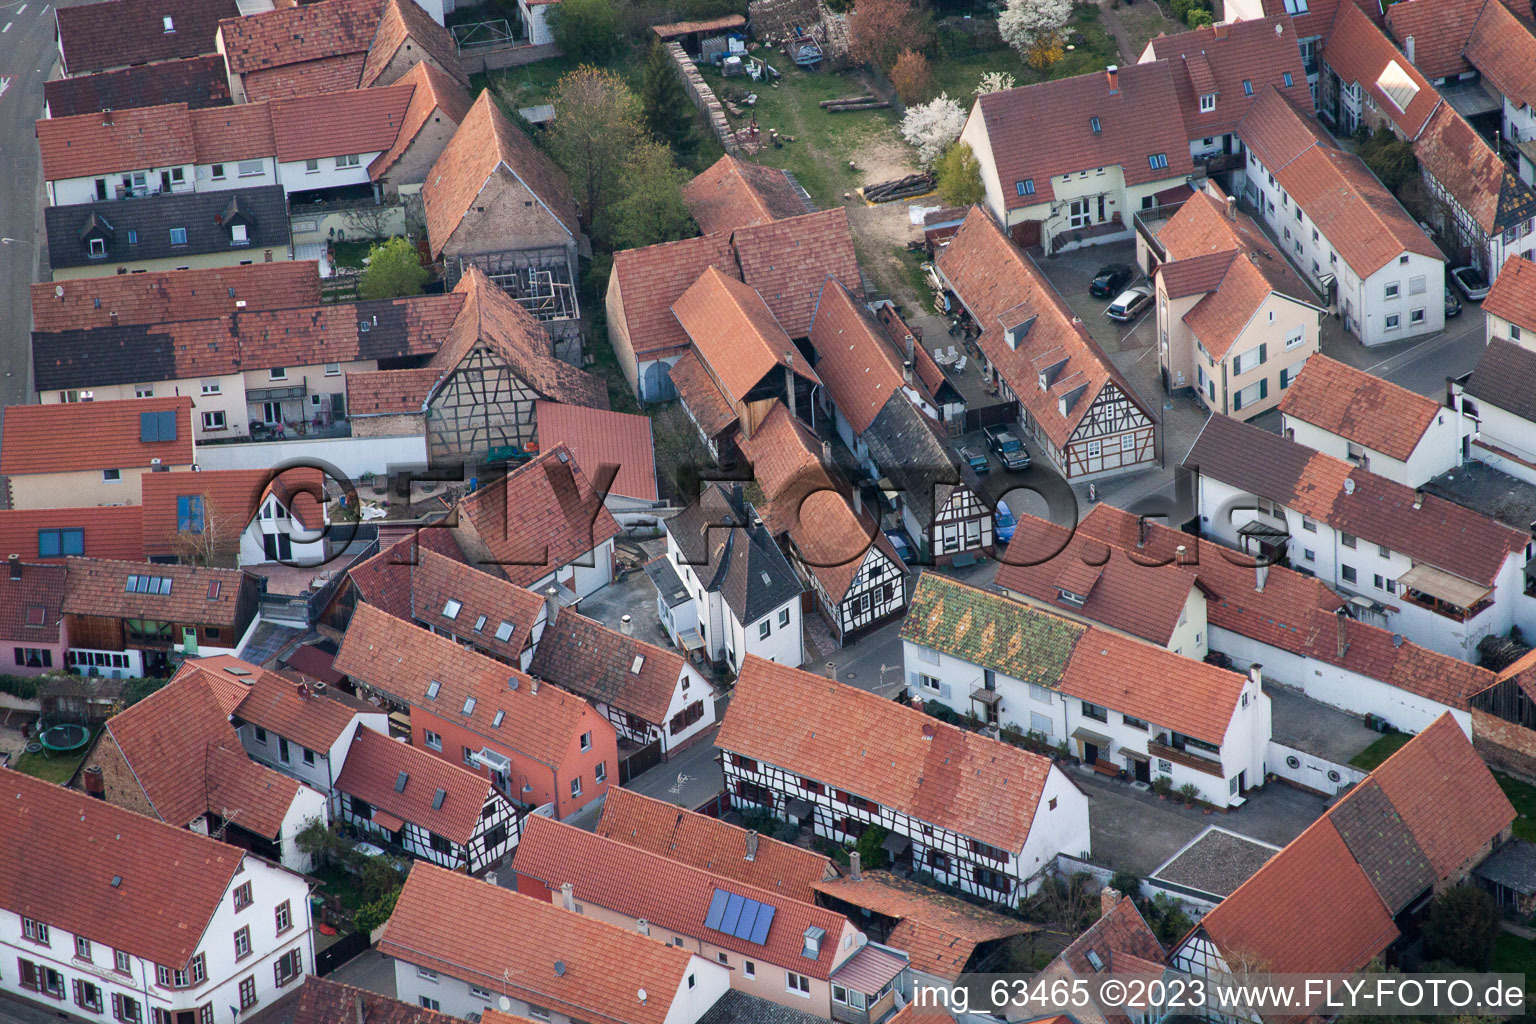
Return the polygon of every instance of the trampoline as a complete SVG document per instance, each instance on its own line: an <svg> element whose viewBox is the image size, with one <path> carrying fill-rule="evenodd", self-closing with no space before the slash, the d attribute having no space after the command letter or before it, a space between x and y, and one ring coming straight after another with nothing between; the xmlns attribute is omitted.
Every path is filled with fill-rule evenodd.
<svg viewBox="0 0 1536 1024"><path fill-rule="evenodd" d="M89 741L90 735L89 731L85 726L74 723L59 723L48 727L40 732L37 737L44 749L52 753L67 752L79 749Z"/></svg>

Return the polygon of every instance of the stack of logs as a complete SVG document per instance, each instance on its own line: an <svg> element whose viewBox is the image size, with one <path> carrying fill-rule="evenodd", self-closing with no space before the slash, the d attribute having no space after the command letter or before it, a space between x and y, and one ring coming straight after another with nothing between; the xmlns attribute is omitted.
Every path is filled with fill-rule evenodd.
<svg viewBox="0 0 1536 1024"><path fill-rule="evenodd" d="M858 95L838 97L833 99L820 101L819 105L829 113L889 108L890 104L870 92Z"/></svg>
<svg viewBox="0 0 1536 1024"><path fill-rule="evenodd" d="M936 187L936 180L933 175L919 172L897 179L865 186L860 192L867 202L880 203L909 198L930 192Z"/></svg>

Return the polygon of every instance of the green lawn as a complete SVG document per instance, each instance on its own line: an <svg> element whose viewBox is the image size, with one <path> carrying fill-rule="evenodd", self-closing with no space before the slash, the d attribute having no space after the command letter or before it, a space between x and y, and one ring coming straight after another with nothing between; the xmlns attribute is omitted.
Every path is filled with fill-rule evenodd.
<svg viewBox="0 0 1536 1024"><path fill-rule="evenodd" d="M1119 59L1115 44L1099 21L1100 10L1094 5L1078 5L1066 34L1069 47L1062 59L1043 73L1030 67L1016 51L1007 46L968 55L942 57L933 61L935 92L941 91L968 107L978 82L984 72L994 71L1011 73L1019 86L1099 71Z"/></svg>
<svg viewBox="0 0 1536 1024"><path fill-rule="evenodd" d="M1518 817L1513 824L1514 835L1518 838L1536 842L1536 787L1496 772L1495 778L1517 812Z"/></svg>
<svg viewBox="0 0 1536 1024"><path fill-rule="evenodd" d="M1383 735L1350 760L1351 765L1368 771L1373 770L1404 745L1411 738L1411 734L1399 732Z"/></svg>
<svg viewBox="0 0 1536 1024"><path fill-rule="evenodd" d="M1493 959L1491 970L1496 973L1521 973L1526 976L1527 982L1528 1000L1532 986L1536 984L1536 943L1508 932L1501 932L1496 939Z"/></svg>
<svg viewBox="0 0 1536 1024"><path fill-rule="evenodd" d="M363 261L368 255L376 240L344 240L332 242L332 252L334 260L336 266L357 269L361 270L365 265Z"/></svg>
<svg viewBox="0 0 1536 1024"><path fill-rule="evenodd" d="M89 743L77 753L49 753L45 751L37 754L24 753L11 765L14 769L37 778L60 785L67 785L91 748Z"/></svg>

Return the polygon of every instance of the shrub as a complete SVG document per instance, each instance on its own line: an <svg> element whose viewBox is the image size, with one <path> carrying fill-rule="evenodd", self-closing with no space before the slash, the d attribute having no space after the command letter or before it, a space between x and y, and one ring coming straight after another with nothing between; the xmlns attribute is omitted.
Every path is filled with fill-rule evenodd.
<svg viewBox="0 0 1536 1024"><path fill-rule="evenodd" d="M1198 786L1191 782L1187 782L1179 787L1178 792L1184 799L1186 803L1194 804L1199 795L1199 790Z"/></svg>
<svg viewBox="0 0 1536 1024"><path fill-rule="evenodd" d="M595 61L607 58L615 50L618 39L618 26L616 14L610 0L564 0L549 7L548 17L552 34L556 43L567 56L586 61Z"/></svg>
<svg viewBox="0 0 1536 1024"><path fill-rule="evenodd" d="M1449 960L1466 970L1487 971L1492 961L1495 943L1500 931L1502 915L1494 898L1481 889L1462 884L1443 891L1432 901L1423 926L1426 957Z"/></svg>
<svg viewBox="0 0 1536 1024"><path fill-rule="evenodd" d="M851 55L856 61L873 65L888 72L904 50L923 51L931 45L933 37L931 16L925 6L911 0L857 0L849 22L851 41Z"/></svg>
<svg viewBox="0 0 1536 1024"><path fill-rule="evenodd" d="M1139 898L1141 890L1142 879L1129 869L1120 869L1114 873L1107 885L1112 888L1133 899Z"/></svg>
<svg viewBox="0 0 1536 1024"><path fill-rule="evenodd" d="M929 62L922 54L910 49L901 52L890 72L890 79L904 105L918 102L928 95L933 85L933 78Z"/></svg>
<svg viewBox="0 0 1536 1024"><path fill-rule="evenodd" d="M925 713L949 724L958 725L962 722L961 716L948 706L939 701L933 700L925 700L924 705Z"/></svg>
<svg viewBox="0 0 1536 1024"><path fill-rule="evenodd" d="M944 202L952 206L968 206L980 202L984 197L984 187L982 181L979 162L968 144L960 142L949 147L935 166L938 191Z"/></svg>
<svg viewBox="0 0 1536 1024"><path fill-rule="evenodd" d="M431 273L422 266L416 246L406 238L398 236L372 246L369 253L369 262L359 277L358 294L361 299L377 299L419 295Z"/></svg>
<svg viewBox="0 0 1536 1024"><path fill-rule="evenodd" d="M1187 20L1187 24L1192 28L1196 28L1207 27L1213 24L1213 13L1209 10L1200 9L1191 11Z"/></svg>
<svg viewBox="0 0 1536 1024"><path fill-rule="evenodd" d="M889 857L882 845L889 834L888 830L879 826L870 826L859 838L855 845L855 849L861 856L861 869L876 869L885 867L889 862Z"/></svg>

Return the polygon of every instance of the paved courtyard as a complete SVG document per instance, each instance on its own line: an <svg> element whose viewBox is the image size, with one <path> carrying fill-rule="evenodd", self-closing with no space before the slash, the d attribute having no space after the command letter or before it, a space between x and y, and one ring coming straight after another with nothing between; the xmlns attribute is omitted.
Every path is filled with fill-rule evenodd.
<svg viewBox="0 0 1536 1024"><path fill-rule="evenodd" d="M1267 682L1264 689L1272 700L1272 736L1275 741L1298 748L1340 764L1345 764L1379 738L1379 734L1365 727L1362 719L1308 698L1299 692Z"/></svg>

